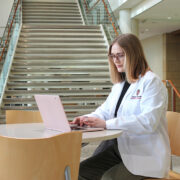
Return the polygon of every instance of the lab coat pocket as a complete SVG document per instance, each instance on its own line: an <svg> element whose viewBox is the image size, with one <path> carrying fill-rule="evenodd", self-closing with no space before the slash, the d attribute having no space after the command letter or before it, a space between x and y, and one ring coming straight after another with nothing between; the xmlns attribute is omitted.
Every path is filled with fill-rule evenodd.
<svg viewBox="0 0 180 180"><path fill-rule="evenodd" d="M146 156L151 156L152 154L153 148L153 144L157 143L156 142L157 136L156 134L146 134L142 135L130 135L129 138L129 142L133 148L131 153L135 155Z"/></svg>

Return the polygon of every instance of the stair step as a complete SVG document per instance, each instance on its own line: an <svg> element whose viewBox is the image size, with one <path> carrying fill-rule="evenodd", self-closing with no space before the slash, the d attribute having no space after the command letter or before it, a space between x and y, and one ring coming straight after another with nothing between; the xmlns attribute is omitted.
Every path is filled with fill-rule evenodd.
<svg viewBox="0 0 180 180"><path fill-rule="evenodd" d="M40 23L42 24L35 24L25 23L27 24L23 24L22 27L24 29L82 29L80 30L85 29L93 29L100 30L100 26L96 26L98 25L95 26L91 25L92 26L84 25L67 25L51 24L51 25Z"/></svg>
<svg viewBox="0 0 180 180"><path fill-rule="evenodd" d="M29 81L33 82L40 81L53 81L60 82L58 81L66 82L64 81L69 82L70 80L70 82L74 81L72 82L79 81L77 82L83 81L100 82L106 81L110 81L109 76L110 75L103 76L105 75L63 75L65 76L59 75L41 75L43 76L35 75L24 76L12 75L14 76L9 76L9 82L11 82L16 81L14 82Z"/></svg>
<svg viewBox="0 0 180 180"><path fill-rule="evenodd" d="M66 90L58 89L49 89L47 88L43 90L42 89L38 90L33 89L25 90L8 90L8 88L5 92L5 96L16 96L14 97L21 96L27 96L37 94L51 94L63 96L77 96L75 97L82 96L105 96L103 95L107 96L109 94L110 90L110 88L97 89L99 88L88 90L90 89L80 89L82 90L72 89L69 90L65 89Z"/></svg>
<svg viewBox="0 0 180 180"><path fill-rule="evenodd" d="M17 48L16 50L16 54L34 54L32 55L39 54L62 54L60 55L65 54L65 55L68 54L73 54L71 55L78 54L94 54L92 53L97 54L103 54L107 53L106 48L105 50L97 49L66 49L68 48L64 49L60 49L56 48L57 49L41 48L42 49L38 48L37 49L35 48Z"/></svg>
<svg viewBox="0 0 180 180"><path fill-rule="evenodd" d="M48 69L48 67L51 68L67 68L71 65L69 64L43 64L43 65L39 63L40 64L14 64L12 65L16 68L31 68L29 69L36 67L40 69L41 68L47 67ZM107 66L107 65L100 64L92 65L91 64L89 65L75 64L77 65L73 65L74 70L75 69L79 68L83 68L89 66L89 70L90 68L92 69L101 70L108 67Z"/></svg>
<svg viewBox="0 0 180 180"><path fill-rule="evenodd" d="M25 59L25 57L20 58L22 59L15 59L13 63L17 65L23 65L38 64L40 63L46 65L54 63L64 65L69 65L68 69L77 69L77 67L75 66L83 64L86 66L87 65L92 65L90 66L97 65L103 65L103 64L107 66L108 68L108 64L107 60L100 57L98 58L100 59L82 59L84 58L78 60L78 58L76 59L72 59L71 61L71 58L67 59L69 58L55 59L56 58L52 59L34 58L29 58ZM59 69L59 67L55 67L57 68L52 68L55 69ZM43 66L41 69L45 69ZM86 68L88 67L85 67L82 69ZM61 69L63 68L61 67L60 67ZM90 68L89 66L88 68ZM50 69L52 69L51 67ZM107 68L106 69L107 71Z"/></svg>
<svg viewBox="0 0 180 180"><path fill-rule="evenodd" d="M39 11L37 12L44 10L42 11L46 10L44 11L49 10L47 11L51 10L49 11L54 10L59 11L64 10L79 11L79 10L78 6L66 6L66 7L61 5L59 6L53 5L55 6L41 6L33 5L35 6L30 5L28 6L23 6L22 11L34 11L32 10Z"/></svg>
<svg viewBox="0 0 180 180"><path fill-rule="evenodd" d="M41 19L29 19L31 20L26 19L24 20L23 18L23 22L28 23L56 23L61 24L59 23L65 24L69 24L67 23L72 24L82 24L82 21L80 20L60 20L62 19L57 20L51 19L53 20Z"/></svg>
<svg viewBox="0 0 180 180"><path fill-rule="evenodd" d="M66 69L68 72L69 67L72 63L67 64L63 64L57 63L53 64L47 63L42 65L42 63L35 63L37 64L33 63L34 64L30 63L25 64L19 63L14 63L13 66L13 68L20 69L37 69L35 70L48 69L46 70L51 69ZM95 65L91 64L84 65L80 63L76 63L77 64L73 65L73 67L71 65L71 70L72 68L75 70L81 68L85 68L87 67L92 70L100 71L104 69L108 70L107 66L109 66L105 64L105 65L99 63L93 64Z"/></svg>
<svg viewBox="0 0 180 180"><path fill-rule="evenodd" d="M61 60L59 59L64 60L71 59L74 63L75 61L73 60L81 60L81 59L85 60L89 60L89 64L90 63L93 61L97 61L95 60L100 59L107 60L107 55L105 54L76 54L71 55L67 54L50 55L46 56L48 55L38 55L18 54L18 55L16 54L14 58L14 59L23 60L42 60L40 59L45 60Z"/></svg>
<svg viewBox="0 0 180 180"><path fill-rule="evenodd" d="M98 102L103 103L105 101L105 97L101 96L103 97L94 97L88 96L90 97L61 97L61 100L63 104L76 103L100 103ZM13 104L27 104L29 103L36 104L34 97L33 96L30 98L17 97L9 98L4 98L3 100L5 105L6 104L10 103Z"/></svg>
<svg viewBox="0 0 180 180"><path fill-rule="evenodd" d="M74 20L72 21L77 20L75 21L79 20L77 21L82 21L81 17L79 16L72 16L74 15L67 17L60 15L62 16L51 16L43 15L45 16L41 15L43 16L23 16L23 20L26 20L24 21L29 20L37 20L35 19L40 20L38 19L47 20L72 20L70 21Z"/></svg>
<svg viewBox="0 0 180 180"><path fill-rule="evenodd" d="M37 44L31 43L18 43L17 48L40 48L38 49L43 48L61 48L76 49L80 49L78 48L84 49L88 49L88 48L92 49L96 48L94 49L107 49L107 46L102 43L97 44L97 43L93 45L94 44L84 43L69 43L71 44L67 43L66 44L62 43L53 43L55 44L51 43L52 44L46 43L35 43Z"/></svg>
<svg viewBox="0 0 180 180"><path fill-rule="evenodd" d="M26 12L24 13L38 13L36 12L41 13L58 13L58 12L63 13L67 13L70 14L68 13L80 14L79 10L77 9L78 10L74 9L62 9L58 11L55 9L40 9L42 10L36 9L28 9L24 11L22 11L22 13Z"/></svg>
<svg viewBox="0 0 180 180"><path fill-rule="evenodd" d="M58 11L48 12L50 11L46 12L42 12L42 11L40 12L22 12L23 15L22 19L25 15L25 17L33 16L31 17L42 16L56 17L61 16L62 18L62 16L66 17L70 17L75 16L73 17L78 17L80 16L81 18L81 14L77 11L70 12L66 11L62 11L56 12Z"/></svg>
<svg viewBox="0 0 180 180"><path fill-rule="evenodd" d="M34 13L29 13L23 12L23 18L29 17L27 18L32 17L32 18L37 17L52 17L59 18L57 17L69 18L73 17L72 18L74 17L77 18L77 17L81 18L81 17L80 13L75 12L71 13L64 13L60 12L52 13L42 13L38 12Z"/></svg>
<svg viewBox="0 0 180 180"><path fill-rule="evenodd" d="M42 67L46 67L53 68L51 67L58 68L56 67L64 68L68 68L70 66L74 68L79 68L77 67L82 68L87 67L97 69L95 70L106 68L107 66L107 64L101 63L90 63L82 64L82 62L78 63L74 64L76 63L69 62L65 63L57 62L49 62L45 63L39 62L28 62L24 63L20 62L15 62L14 61L13 66L17 68L18 66L19 68L26 67L26 69L29 65L29 68L35 66L36 68L36 66L41 68Z"/></svg>
<svg viewBox="0 0 180 180"><path fill-rule="evenodd" d="M23 29L22 27L21 32L21 33L25 33L23 34L30 33L36 33L34 34L39 33L39 34L50 33L67 33L65 34L71 33L69 34L74 33L79 33L83 34L90 33L98 33L102 34L101 33L100 29L79 29L81 28L77 29L79 28L75 29L61 29L63 28L59 29Z"/></svg>
<svg viewBox="0 0 180 180"><path fill-rule="evenodd" d="M88 38L86 37L90 38L88 37L97 38L102 38L103 40L103 36L100 32L98 33L82 33L84 34L77 32L72 32L68 33L64 32L59 32L57 33L21 33L20 36L21 37L27 38L32 37L57 37L57 38L60 37L68 37L66 38L72 37L72 38L77 36L79 38Z"/></svg>
<svg viewBox="0 0 180 180"><path fill-rule="evenodd" d="M35 40L39 40L39 43L40 41L45 39L54 41L55 40L63 40L65 39L73 41L72 40L76 41L74 43L77 41L78 42L80 40L88 40L86 41L91 40L91 41L93 40L97 41L98 40L102 41L103 40L103 36L100 34L96 34L98 35L94 34L85 35L83 34L84 35L75 34L73 37L73 34L66 34L62 35L64 34L57 35L51 34L47 35L42 34L38 36L39 35L33 34L35 35L22 35L20 36L20 40L24 39L24 37L26 41L32 40L31 41Z"/></svg>
<svg viewBox="0 0 180 180"><path fill-rule="evenodd" d="M95 38L95 39L93 38L85 39L81 39L75 38L77 39L67 38L61 38L55 39L57 38L51 39L53 38L49 39L43 39L45 38L37 39L39 38L29 39L19 38L19 42L22 43L51 43L49 44L56 43L104 43L104 40Z"/></svg>
<svg viewBox="0 0 180 180"><path fill-rule="evenodd" d="M104 69L99 69L98 71L95 69L84 68L82 69L79 68L75 69L71 68L63 69L61 68L57 69L59 68L53 69L38 69L40 68L36 69L15 69L12 67L11 71L11 75L20 74L34 74L32 75L37 74L64 74L68 75L66 74L94 74L99 75L97 74L107 75L108 67Z"/></svg>
<svg viewBox="0 0 180 180"><path fill-rule="evenodd" d="M84 106L85 105L81 106L75 105L66 106L65 104L64 108L65 112L78 111L82 112L86 111L90 111L90 112L94 111L97 107L97 105L87 106L88 105ZM33 105L31 106L22 106L24 107L18 106L4 106L0 109L5 110L38 110L37 106Z"/></svg>
<svg viewBox="0 0 180 180"><path fill-rule="evenodd" d="M65 19L70 19L68 18L74 19L78 18L81 19L81 15L80 14L76 14L72 13L73 14L67 13L69 14L60 13L61 12L57 13L44 13L46 14L42 13L43 14L39 13L30 13L26 14L28 13L23 13L23 19L28 19L33 18L31 19L36 18L41 18L46 19L48 18L53 19L51 18L58 19L58 18Z"/></svg>
<svg viewBox="0 0 180 180"><path fill-rule="evenodd" d="M12 82L8 82L7 84L8 88L16 88L20 89L25 88L90 88L88 89L97 88L106 88L104 87L109 88L112 86L110 82L103 83L101 82L96 83L92 82L94 83L86 82L78 82L80 83L74 82L46 82L42 83L38 82L28 83L20 83Z"/></svg>
<svg viewBox="0 0 180 180"><path fill-rule="evenodd" d="M22 3L23 7L28 6L42 6L40 7L46 6L44 7L48 6L46 7L55 6L61 6L65 7L68 6L66 7L71 6L75 6L76 8L77 4L78 3L71 2L67 2L67 0L63 2L51 2L53 1L49 2L25 2L23 1Z"/></svg>
<svg viewBox="0 0 180 180"><path fill-rule="evenodd" d="M86 38L81 39L77 37L78 38L65 38L61 37L63 38L25 38L27 39L23 38L19 38L19 43L29 43L33 44L32 43L36 44L39 43L44 43L42 44L47 43L45 44L49 43L50 44L59 43L57 44L62 43L60 44L66 43L70 43L68 44L75 43L79 43L77 44L84 43L94 44L97 43L105 43L104 40L103 40L99 38L92 38L86 39L88 38L84 39Z"/></svg>

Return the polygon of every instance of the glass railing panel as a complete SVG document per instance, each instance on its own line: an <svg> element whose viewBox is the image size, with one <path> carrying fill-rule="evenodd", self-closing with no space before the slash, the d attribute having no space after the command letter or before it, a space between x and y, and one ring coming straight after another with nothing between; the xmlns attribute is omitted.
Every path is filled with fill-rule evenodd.
<svg viewBox="0 0 180 180"><path fill-rule="evenodd" d="M8 77L9 72L11 67L12 62L15 51L16 45L18 41L19 36L22 22L22 11L21 13L22 8L22 4L21 0L14 0L14 3L9 16L8 20L3 36L1 40L0 51L0 61L1 65L0 78L0 106L2 101L3 95Z"/></svg>
<svg viewBox="0 0 180 180"><path fill-rule="evenodd" d="M3 62L4 62L7 52L7 49L5 52L5 50L3 50L8 48L9 44L9 42L12 36L12 32L14 31L14 27L16 23L21 23L21 0L14 0L14 2L11 10L9 16L5 29L3 35L1 39L0 46L1 47L0 50L0 61ZM17 5L18 3L18 7Z"/></svg>
<svg viewBox="0 0 180 180"><path fill-rule="evenodd" d="M102 24L103 26L108 39L109 43L119 34L121 34L121 32L117 21L115 17L108 1L106 0L79 0L79 2L82 12L85 22L88 25L95 25Z"/></svg>

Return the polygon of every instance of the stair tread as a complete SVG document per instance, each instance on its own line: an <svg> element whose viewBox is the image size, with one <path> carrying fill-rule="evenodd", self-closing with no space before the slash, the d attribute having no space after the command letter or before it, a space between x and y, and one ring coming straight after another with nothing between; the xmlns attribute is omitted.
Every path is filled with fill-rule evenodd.
<svg viewBox="0 0 180 180"><path fill-rule="evenodd" d="M64 24L66 25L52 24L51 25L40 23L42 24L37 24L25 23L27 24L23 24L22 27L22 28L27 29L27 28L31 28L34 29L32 28L41 29L47 29L45 28L50 29L100 29L100 26L98 25L89 25L91 26L85 25L68 25Z"/></svg>
<svg viewBox="0 0 180 180"><path fill-rule="evenodd" d="M64 5L69 6L67 5L72 6L77 6L77 3L73 2L24 2L23 0L22 5L25 6L33 5L38 6L36 5L45 6L49 6L54 5L52 6L57 5L55 6L59 5L64 6Z"/></svg>
<svg viewBox="0 0 180 180"><path fill-rule="evenodd" d="M32 55L41 54L54 54L52 55L59 54L61 55L66 54L64 55L69 54L70 56L70 54L74 55L75 54L79 54L77 55L82 54L80 55L85 54L92 54L90 53L99 54L103 54L107 53L106 49L102 50L104 49L70 49L70 50L66 48L64 49L58 49L60 48L54 49L56 48L52 49L46 48L48 49L43 48L39 49L27 48L17 48L16 50L16 54L34 54Z"/></svg>
<svg viewBox="0 0 180 180"><path fill-rule="evenodd" d="M63 6L49 6L45 7L47 6L41 7L34 6L28 5L30 6L25 6L22 8L22 12L30 11L35 10L35 11L38 10L38 11L45 10L51 10L49 11L53 10L57 10L55 11L60 10L58 11L65 10L72 10L79 11L79 10L78 6L65 6L67 7Z"/></svg>
<svg viewBox="0 0 180 180"><path fill-rule="evenodd" d="M52 44L46 43L38 43L34 44L30 43L18 43L17 48L66 48L71 49L71 48L75 49L80 48L86 49L87 48L93 48L106 49L107 47L107 46L101 43L97 44L96 44L92 45L94 44L82 43L84 44L80 43L76 43L68 44L69 43L64 44L56 43Z"/></svg>
<svg viewBox="0 0 180 180"><path fill-rule="evenodd" d="M79 38L74 39L70 38L69 39L65 38L67 39L61 39L63 38L56 40L58 39L43 39L41 38L40 40L36 38L37 39L26 39L22 38L18 40L20 41L18 42L23 43L47 43L51 44L58 43L92 43L90 44L95 43L104 43L104 40L100 39L98 41L96 37L96 39L77 39Z"/></svg>
<svg viewBox="0 0 180 180"><path fill-rule="evenodd" d="M72 42L77 42L75 41L79 42L84 41L84 42L89 41L104 42L104 38L103 40L101 36L99 37L100 36L96 37L96 36L92 37L88 37L84 36L86 37L81 36L83 37L75 36L73 37L69 36L65 37L67 36L53 37L49 36L49 37L47 36L45 41L44 38L45 37L26 37L26 39L23 39L25 38L20 36L19 40L21 41L22 40L27 42L31 40L31 41L36 42L46 42L48 40L52 42L57 42L63 40L67 40L67 43L69 39L71 43Z"/></svg>
<svg viewBox="0 0 180 180"><path fill-rule="evenodd" d="M38 90L32 89L28 91L26 90L7 90L6 89L5 94L9 95L10 94L14 94L14 96L21 95L19 94L24 94L24 93L28 95L39 94L57 94L65 96L67 95L70 96L68 95L73 95L77 97L81 95L92 95L90 96L97 95L107 95L110 91L110 87L109 89L105 88L107 89L104 88L103 90L101 89L80 89L82 90L72 89L67 91L67 90L58 89L54 89L48 90L50 89L44 90Z"/></svg>
<svg viewBox="0 0 180 180"><path fill-rule="evenodd" d="M54 81L58 82L60 81L64 82L71 81L69 82L75 81L73 82L78 81L78 82L85 81L97 81L95 82L100 81L109 81L109 76L99 75L92 76L92 75L90 76L82 74L84 75L75 75L74 74L67 76L68 75L61 76L63 75L43 75L39 76L35 75L27 76L16 76L18 75L9 76L9 82L16 81L16 82L27 81L27 80L33 82L40 81L41 83L42 79L44 81Z"/></svg>
<svg viewBox="0 0 180 180"><path fill-rule="evenodd" d="M91 101L94 100L92 101L97 101L101 100L101 101L103 100L104 102L105 98L104 96L102 97L93 96L89 96L87 97L61 97L61 100L64 101L68 102L75 101L89 101L87 100ZM5 98L2 99L6 102L17 102L30 101L28 102L33 101L33 102L35 101L34 96L33 94L32 97L27 98L21 97Z"/></svg>
<svg viewBox="0 0 180 180"><path fill-rule="evenodd" d="M68 33L66 34L71 33L69 34L74 33L79 33L83 34L90 33L100 33L102 32L98 29L77 29L79 28L75 29L62 29L64 28L58 29L47 29L49 28L43 29L23 29L22 27L21 32L22 33L26 33L24 34L29 33L33 33L31 34L35 33L34 34L38 33L42 34L47 33Z"/></svg>
<svg viewBox="0 0 180 180"><path fill-rule="evenodd" d="M67 13L60 12L52 13L48 12L50 13L46 12L48 13L34 12L36 13L32 12L34 13L29 13L23 12L23 18L29 17L33 17L31 18L36 17L58 17L56 18L61 17L67 18L72 17L77 17L75 18L80 17L81 19L81 14L77 12Z"/></svg>
<svg viewBox="0 0 180 180"><path fill-rule="evenodd" d="M73 60L77 59L75 60L80 59L85 59L83 60L87 59L91 61L92 60L95 58L99 58L102 59L102 58L107 60L107 54L106 56L103 52L103 54L88 54L88 56L87 58L87 54L77 54L79 55L75 54L72 55L68 54L63 54L53 55L49 55L49 56L41 54L42 55L32 55L34 54L30 55L26 54L25 55L21 54L15 54L15 59L31 59L31 58L33 59L44 58L44 60L46 59L50 60L49 59L53 60L54 59L75 59Z"/></svg>
<svg viewBox="0 0 180 180"><path fill-rule="evenodd" d="M91 89L92 87L93 86L102 86L107 87L105 86L109 86L113 85L109 82L111 81L107 82L96 82L98 83L92 82L78 82L80 83L74 82L35 82L31 83L33 82L24 83L8 82L7 85L10 86L10 85L13 86L17 87L18 86L27 86L36 85L37 87L42 86L59 86L63 87L63 86L68 88L68 86L79 86L77 85L81 86L91 86L91 87L88 87Z"/></svg>
<svg viewBox="0 0 180 180"><path fill-rule="evenodd" d="M49 16L44 16L46 15L42 16L23 16L23 20L30 20L35 19L50 20L74 20L72 21L77 20L82 21L81 16L76 16L78 17L74 16L67 17L61 16L54 16L56 17L52 16L53 17Z"/></svg>
<svg viewBox="0 0 180 180"><path fill-rule="evenodd" d="M48 37L46 36L52 37L50 36L61 37L63 36L67 37L71 37L78 36L79 38L86 37L99 37L103 38L103 36L100 32L96 33L98 32L88 33L83 33L83 34L80 32L59 32L57 33L22 33L21 32L20 37L28 38L26 37Z"/></svg>
<svg viewBox="0 0 180 180"><path fill-rule="evenodd" d="M77 105L73 107L72 105L67 107L65 105L64 108L65 112L78 111L83 112L88 110L89 112L93 111L98 107L94 105L90 106L77 106ZM5 110L19 110L17 109L22 110L38 110L38 107L36 106L22 106L24 107L20 106L4 106L0 109Z"/></svg>
<svg viewBox="0 0 180 180"><path fill-rule="evenodd" d="M95 73L98 74L100 73L107 74L107 72L108 68L99 70L98 71L94 69L84 68L83 69L79 68L75 69L71 68L65 69L60 68L58 69L38 69L40 68L36 69L16 69L12 68L11 70L11 74L20 73L25 74L32 73L30 74L36 73L40 74L40 73L44 74L45 73L60 74L66 74L70 72L70 73L74 74L78 73L77 74L89 73L88 74L94 73L93 74Z"/></svg>

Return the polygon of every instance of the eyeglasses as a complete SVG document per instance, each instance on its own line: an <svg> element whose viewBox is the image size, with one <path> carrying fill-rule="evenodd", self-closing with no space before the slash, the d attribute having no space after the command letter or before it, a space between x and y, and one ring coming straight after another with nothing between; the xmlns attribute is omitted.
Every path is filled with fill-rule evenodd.
<svg viewBox="0 0 180 180"><path fill-rule="evenodd" d="M124 59L124 57L125 55L121 53L116 53L118 54L111 54L107 55L114 61L116 60L114 59L120 60Z"/></svg>

